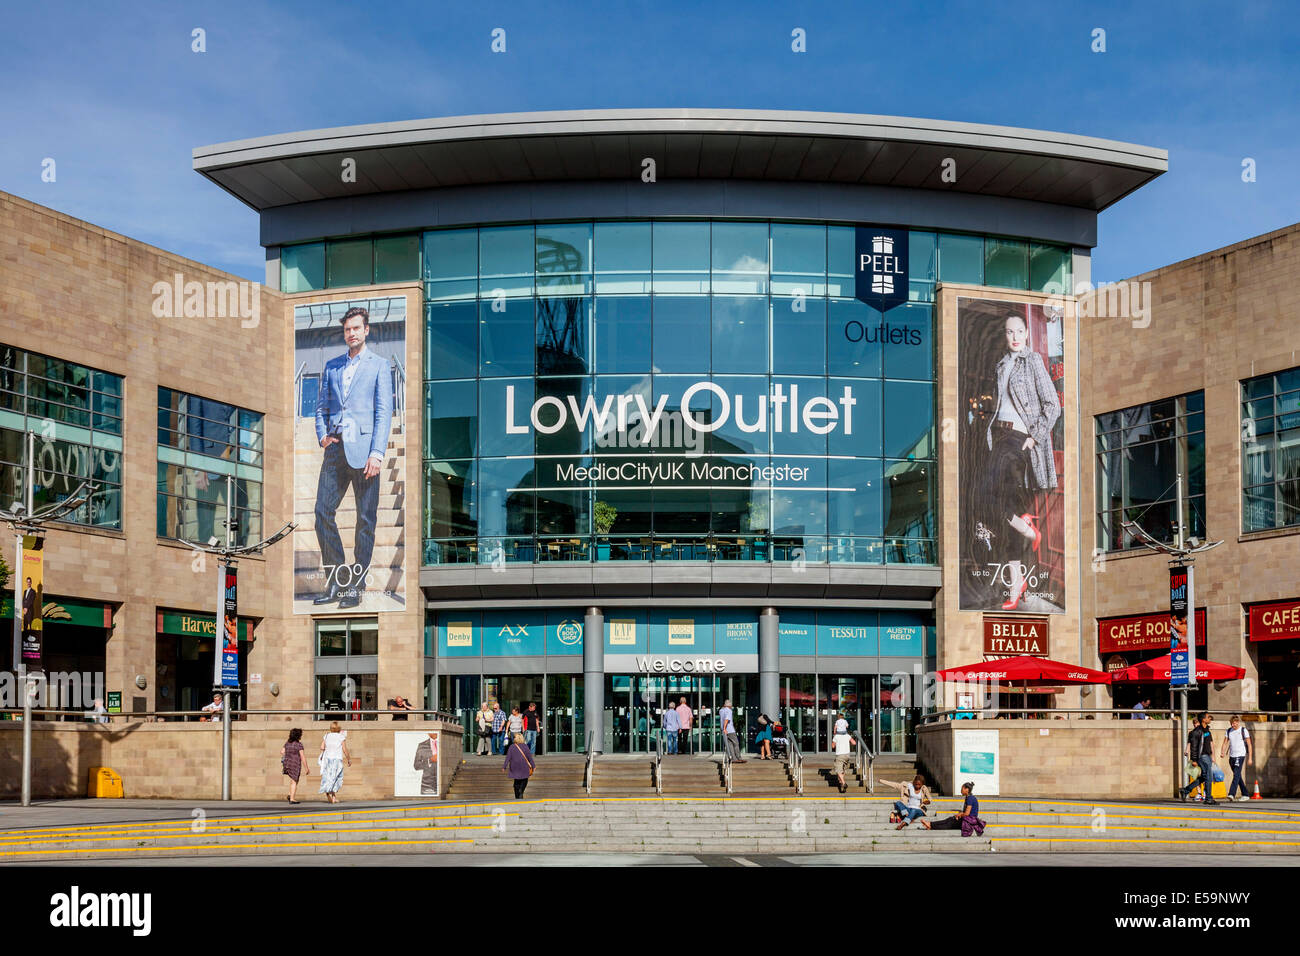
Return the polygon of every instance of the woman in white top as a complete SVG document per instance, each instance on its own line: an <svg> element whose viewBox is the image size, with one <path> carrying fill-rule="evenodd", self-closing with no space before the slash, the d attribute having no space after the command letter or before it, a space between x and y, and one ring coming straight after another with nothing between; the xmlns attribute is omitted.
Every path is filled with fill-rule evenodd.
<svg viewBox="0 0 1300 956"><path fill-rule="evenodd" d="M911 783L898 783L881 779L882 784L899 788L901 799L894 803L889 822L897 822L897 829L901 830L914 820L925 815L925 808L930 802L930 794L925 784L923 776L918 774Z"/></svg>
<svg viewBox="0 0 1300 956"><path fill-rule="evenodd" d="M1233 776L1227 795L1228 801L1233 801L1235 791L1240 787L1240 795L1234 799L1241 801L1249 799L1243 772L1245 763L1253 762L1253 745L1249 731L1243 725L1239 715L1233 715L1230 721L1230 728L1225 737L1220 756L1228 756Z"/></svg>
<svg viewBox="0 0 1300 956"><path fill-rule="evenodd" d="M343 763L346 758L347 765L351 766L351 758L346 743L346 732L340 732L340 725L337 721L331 723L331 732L326 734L322 740L319 762L321 781L319 792L326 794L329 803L337 803L337 793L341 786L344 770Z"/></svg>
<svg viewBox="0 0 1300 956"><path fill-rule="evenodd" d="M492 712L490 704L484 700L477 715L476 720L478 739L477 755L489 755L489 741L491 736Z"/></svg>

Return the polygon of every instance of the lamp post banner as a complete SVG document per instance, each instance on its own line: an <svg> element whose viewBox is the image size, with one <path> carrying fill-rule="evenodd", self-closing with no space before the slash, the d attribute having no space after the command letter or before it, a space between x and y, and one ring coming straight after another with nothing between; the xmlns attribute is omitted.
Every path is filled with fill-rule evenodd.
<svg viewBox="0 0 1300 956"><path fill-rule="evenodd" d="M218 657L218 672L215 676L215 684L219 687L237 689L239 685L238 674L238 628L237 605L237 567L229 565L221 567L220 579L222 583L221 607L222 625L219 630L220 642L220 651Z"/></svg>
<svg viewBox="0 0 1300 956"><path fill-rule="evenodd" d="M43 537L33 536L23 536L22 573L21 631L22 663L27 670L38 672L43 670Z"/></svg>
<svg viewBox="0 0 1300 956"><path fill-rule="evenodd" d="M1190 648L1189 635L1194 642L1194 632L1189 633L1189 627L1194 627L1188 613L1190 597L1192 567L1175 566L1170 568L1170 615L1171 687L1186 687L1194 682L1190 675L1194 674L1190 660Z"/></svg>

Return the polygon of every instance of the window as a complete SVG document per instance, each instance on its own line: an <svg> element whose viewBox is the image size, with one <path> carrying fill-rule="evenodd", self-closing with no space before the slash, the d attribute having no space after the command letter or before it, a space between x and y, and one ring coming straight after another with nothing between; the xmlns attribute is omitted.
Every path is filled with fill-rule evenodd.
<svg viewBox="0 0 1300 956"><path fill-rule="evenodd" d="M257 542L262 536L262 494L263 414L159 386L158 395L157 536L196 542L224 541L227 507L236 523L233 539L240 546Z"/></svg>
<svg viewBox="0 0 1300 956"><path fill-rule="evenodd" d="M327 720L343 717L344 713L354 710L380 710L377 687L378 618L332 619L316 621L316 641L314 666L317 690L316 705L322 712L318 717ZM358 719L375 720L378 715L368 714Z"/></svg>
<svg viewBox="0 0 1300 956"><path fill-rule="evenodd" d="M1242 437L1242 531L1249 532L1300 525L1300 367L1243 381L1241 385L1242 395L1241 433Z"/></svg>
<svg viewBox="0 0 1300 956"><path fill-rule="evenodd" d="M59 359L0 345L0 492L4 505L26 501L27 433L34 434L34 474L33 505L37 510L75 495L87 479L96 482L96 490L86 503L63 517L66 522L121 529L123 377Z"/></svg>
<svg viewBox="0 0 1300 956"><path fill-rule="evenodd" d="M280 249L280 289L286 293L295 293L335 287L356 286L419 280L421 273L420 237L417 233L373 237L356 237L326 242L316 242L285 246ZM476 261L470 267L471 278L477 266Z"/></svg>
<svg viewBox="0 0 1300 956"><path fill-rule="evenodd" d="M1183 475L1185 535L1205 538L1205 449L1203 392L1197 392L1099 415L1096 419L1097 546L1104 550L1124 550L1143 546L1121 526L1124 521L1136 522L1147 533L1160 542L1174 542L1177 537L1177 475Z"/></svg>

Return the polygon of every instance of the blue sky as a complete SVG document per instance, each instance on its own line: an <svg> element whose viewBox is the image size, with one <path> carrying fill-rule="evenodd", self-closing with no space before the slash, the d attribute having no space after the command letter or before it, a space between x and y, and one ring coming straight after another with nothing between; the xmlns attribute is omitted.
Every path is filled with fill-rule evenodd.
<svg viewBox="0 0 1300 956"><path fill-rule="evenodd" d="M6 81L0 95L0 188L168 250L256 279L263 273L255 213L191 170L195 146L295 130L446 115L576 108L689 107L796 109L886 114L1021 126L1139 143L1169 150L1170 172L1101 215L1093 278L1115 280L1300 221L1300 31L1293 3L966 3L946 2L698 3L606 1L600 4L393 2L71 3L6 4ZM488 49L494 27L507 30L507 54ZM807 54L790 52L793 28L807 30ZM191 52L191 29L206 30L207 53ZM1241 162L1256 159L1257 182L1242 183ZM1106 53L1092 53L1092 30L1106 29ZM58 180L41 182L41 163L54 157Z"/></svg>

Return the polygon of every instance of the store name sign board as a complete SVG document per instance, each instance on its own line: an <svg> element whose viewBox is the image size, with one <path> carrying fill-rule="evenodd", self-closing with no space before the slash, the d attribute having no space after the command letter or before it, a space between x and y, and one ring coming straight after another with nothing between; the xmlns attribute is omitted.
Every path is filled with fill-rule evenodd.
<svg viewBox="0 0 1300 956"><path fill-rule="evenodd" d="M1296 638L1300 638L1300 599L1282 602L1254 605L1249 608L1249 638L1251 642Z"/></svg>
<svg viewBox="0 0 1300 956"><path fill-rule="evenodd" d="M677 658L636 656L637 670L647 673L724 673L727 669L727 659L706 657L694 658Z"/></svg>
<svg viewBox="0 0 1300 956"><path fill-rule="evenodd" d="M1049 656L1049 618L1022 618L1012 619L985 617L983 621L985 655L1038 656Z"/></svg>

